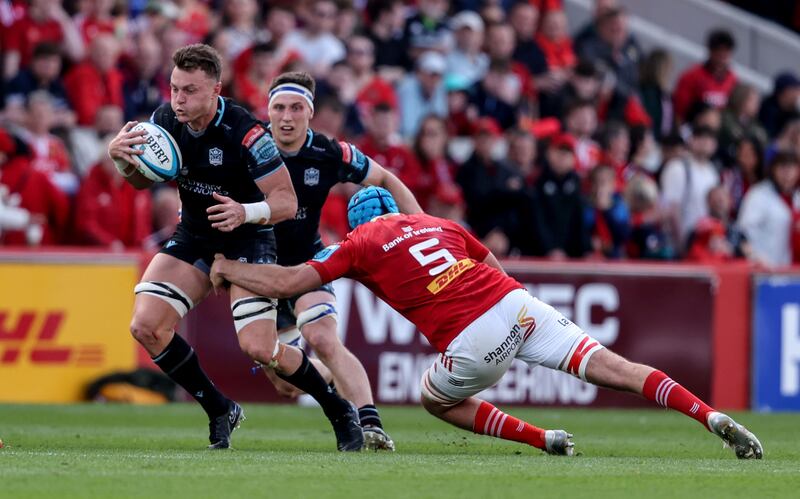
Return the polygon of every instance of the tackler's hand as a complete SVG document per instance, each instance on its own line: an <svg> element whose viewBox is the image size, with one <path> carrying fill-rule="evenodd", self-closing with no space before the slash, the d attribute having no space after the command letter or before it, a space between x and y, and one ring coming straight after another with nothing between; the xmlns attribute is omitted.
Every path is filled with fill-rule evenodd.
<svg viewBox="0 0 800 499"><path fill-rule="evenodd" d="M225 288L227 283L222 274L222 267L226 261L225 255L217 253L215 255L215 259L212 265L209 277L216 293Z"/></svg>
<svg viewBox="0 0 800 499"><path fill-rule="evenodd" d="M223 232L230 232L245 222L246 215L244 207L239 203L228 197L215 192L212 195L215 200L221 203L210 207L206 210L209 215L208 220L212 222L212 227Z"/></svg>

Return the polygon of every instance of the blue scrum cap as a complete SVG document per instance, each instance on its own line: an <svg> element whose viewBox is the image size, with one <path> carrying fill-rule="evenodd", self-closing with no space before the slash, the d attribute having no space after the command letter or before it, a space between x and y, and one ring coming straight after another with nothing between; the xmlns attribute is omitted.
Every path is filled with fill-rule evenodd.
<svg viewBox="0 0 800 499"><path fill-rule="evenodd" d="M354 229L360 225L369 221L378 216L389 213L400 213L395 201L390 192L383 188L375 186L370 186L360 190L352 196L348 204L348 221L351 229Z"/></svg>

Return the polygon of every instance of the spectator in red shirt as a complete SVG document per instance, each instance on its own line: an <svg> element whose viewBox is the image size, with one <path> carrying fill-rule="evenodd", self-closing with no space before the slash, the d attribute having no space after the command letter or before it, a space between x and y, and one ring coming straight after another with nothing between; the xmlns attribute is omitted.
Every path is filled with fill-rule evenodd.
<svg viewBox="0 0 800 499"><path fill-rule="evenodd" d="M546 58L549 69L568 69L573 67L577 62L577 60L567 28L567 21L566 16L563 11L557 10L551 10L544 14L539 32L536 38L536 40L544 53Z"/></svg>
<svg viewBox="0 0 800 499"><path fill-rule="evenodd" d="M47 175L51 182L68 195L73 195L77 192L79 180L73 171L67 148L62 140L50 132L55 125L55 114L51 96L45 91L40 90L33 93L29 96L27 109L28 109L26 128L22 137L30 149L32 166L37 170Z"/></svg>
<svg viewBox="0 0 800 499"><path fill-rule="evenodd" d="M75 61L80 60L84 54L84 46L79 32L69 16L63 9L59 0L31 0L26 15L12 24L5 34L3 45L5 54L3 60L3 79L9 79L15 76L21 68L27 67L30 63L34 48L41 42L52 42L63 46L65 54Z"/></svg>
<svg viewBox="0 0 800 499"><path fill-rule="evenodd" d="M112 15L112 11L116 2L113 0L89 0L84 3L86 11L82 14L76 17L75 22L82 36L83 40L86 45L90 45L95 36L102 33L114 35L116 30L116 21Z"/></svg>
<svg viewBox="0 0 800 499"><path fill-rule="evenodd" d="M89 59L76 65L65 76L65 84L70 102L77 115L77 123L82 126L90 126L94 123L96 111L103 105L110 104L122 107L124 103L122 90L123 86L123 76L116 66L119 53L119 47L115 38L106 34L100 34L94 38L90 47Z"/></svg>
<svg viewBox="0 0 800 499"><path fill-rule="evenodd" d="M28 211L30 215L42 221L41 231L10 230L3 233L2 245L52 245L62 241L69 215L69 202L67 196L51 183L47 175L33 168L24 147L4 130L0 129L0 185L5 186L10 198L16 198L15 205Z"/></svg>
<svg viewBox="0 0 800 499"><path fill-rule="evenodd" d="M208 7L207 2L196 0L175 0L181 11L181 16L176 23L176 27L184 31L189 35L189 39L187 43L199 43L208 35L214 22Z"/></svg>
<svg viewBox="0 0 800 499"><path fill-rule="evenodd" d="M374 107L368 115L365 123L367 132L358 147L365 154L397 176L416 196L422 186L422 170L413 153L400 139L397 132L398 124L398 115L389 103L380 103Z"/></svg>
<svg viewBox="0 0 800 499"><path fill-rule="evenodd" d="M449 137L447 124L444 118L434 115L429 115L423 119L414 142L414 151L420 163L423 173L417 198L423 209L427 211L430 199L439 191L447 198L446 192L450 190L460 190L454 179L455 165L448 155L447 149Z"/></svg>
<svg viewBox="0 0 800 499"><path fill-rule="evenodd" d="M347 55L346 62L353 69L354 89L356 93L355 102L357 109L362 114L381 102L390 104L394 110L398 110L398 102L396 92L390 84L375 73L374 68L375 58L373 42L365 36L357 35L350 38L347 44Z"/></svg>
<svg viewBox="0 0 800 499"><path fill-rule="evenodd" d="M258 119L268 121L268 105L269 87L273 78L277 74L277 69L274 54L274 46L270 43L261 43L253 46L249 67L246 73L233 81L233 92L234 98L251 110Z"/></svg>
<svg viewBox="0 0 800 499"><path fill-rule="evenodd" d="M119 175L111 159L106 155L99 163L92 167L83 182L76 199L74 230L75 241L80 244L105 247L113 251L120 251L126 248L135 249L141 248L146 237L152 232L150 190L136 190Z"/></svg>
<svg viewBox="0 0 800 499"><path fill-rule="evenodd" d="M707 44L709 55L707 60L702 64L698 64L690 68L682 74L677 84L673 98L676 118L679 123L686 121L688 114L692 108L702 103L718 108L723 108L727 104L728 98L737 82L737 77L730 68L733 50L735 49L735 41L732 35L724 30L715 30L709 34Z"/></svg>

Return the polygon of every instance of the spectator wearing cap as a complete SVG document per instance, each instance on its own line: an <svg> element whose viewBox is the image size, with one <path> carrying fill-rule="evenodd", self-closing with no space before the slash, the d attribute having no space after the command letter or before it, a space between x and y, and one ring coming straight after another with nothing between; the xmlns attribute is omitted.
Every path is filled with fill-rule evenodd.
<svg viewBox="0 0 800 499"><path fill-rule="evenodd" d="M0 188L4 187L8 198L13 200L12 204L19 208L26 210L29 214L42 222L41 230L32 231L18 230L8 230L3 233L0 245L21 246L53 245L63 241L69 217L69 201L66 195L51 182L46 174L33 168L24 145L12 137L4 130L0 128Z"/></svg>
<svg viewBox="0 0 800 499"><path fill-rule="evenodd" d="M670 219L670 229L674 235L677 248L684 248L689 234L698 221L708 215L707 198L708 192L720 183L720 177L716 168L711 159L717 147L717 131L708 127L695 127L688 142L688 154L672 160L665 164L661 177L662 200Z"/></svg>
<svg viewBox="0 0 800 499"><path fill-rule="evenodd" d="M413 149L423 172L422 180L416 194L418 202L427 211L430 198L439 193L446 197L448 191L460 190L454 179L456 166L449 156L447 150L449 138L447 124L444 118L434 115L428 115L423 120L414 142Z"/></svg>
<svg viewBox="0 0 800 499"><path fill-rule="evenodd" d="M548 68L553 69L569 70L576 64L577 60L570 36L567 29L567 21L565 13L560 10L552 10L544 14L539 32L536 37L536 41L544 53L547 62Z"/></svg>
<svg viewBox="0 0 800 499"><path fill-rule="evenodd" d="M124 109L125 120L146 121L159 105L170 97L169 79L161 63L162 57L162 49L156 37L150 33L145 32L139 34L135 39L133 53L124 58L123 79Z"/></svg>
<svg viewBox="0 0 800 499"><path fill-rule="evenodd" d="M611 259L618 259L623 257L630 232L630 217L628 209L618 188L618 182L617 173L612 166L603 164L596 167L589 173L589 195L584 214L584 226L591 245L591 250L594 255Z"/></svg>
<svg viewBox="0 0 800 499"><path fill-rule="evenodd" d="M739 141L748 136L758 140L762 145L766 145L768 141L767 133L758 121L758 114L760 103L760 95L755 87L741 83L736 85L731 94L726 107L721 113L721 125L719 137L719 152L724 164L730 164L736 153L735 149Z"/></svg>
<svg viewBox="0 0 800 499"><path fill-rule="evenodd" d="M63 47L65 53L72 61L78 61L84 57L84 46L80 34L72 20L57 0L31 0L25 15L13 23L5 34L3 42L3 80L12 79L20 69L27 68L31 60L35 46L46 41Z"/></svg>
<svg viewBox="0 0 800 499"><path fill-rule="evenodd" d="M76 199L75 211L76 215L74 222L74 239L76 243L84 245L103 247L113 251L120 251L126 249L141 249L148 235L152 232L152 219L150 190L136 190L118 174L111 158L106 155L90 169L82 184Z"/></svg>
<svg viewBox="0 0 800 499"><path fill-rule="evenodd" d="M708 58L704 63L693 66L686 70L679 78L673 97L676 119L680 123L686 122L689 111L699 103L704 103L720 109L725 107L731 93L737 82L737 77L730 67L735 44L734 38L728 31L719 29L710 32L707 40Z"/></svg>
<svg viewBox="0 0 800 499"><path fill-rule="evenodd" d="M450 25L454 33L455 47L447 56L447 71L448 75L454 74L466 81L471 85L483 78L488 68L489 58L482 50L484 39L484 23L477 13L470 11L462 11L452 18Z"/></svg>
<svg viewBox="0 0 800 499"><path fill-rule="evenodd" d="M599 61L608 68L616 78L617 85L624 93L631 93L636 91L638 85L640 64L643 58L643 52L637 40L629 31L627 14L624 9L619 7L607 9L597 20L597 38L576 46L576 51L581 58Z"/></svg>
<svg viewBox="0 0 800 499"><path fill-rule="evenodd" d="M656 139L660 140L673 132L675 128L674 111L672 100L671 82L673 67L673 59L669 52L660 48L656 48L647 55L642 64L639 79L639 93L643 107L652 120L652 129Z"/></svg>
<svg viewBox="0 0 800 499"><path fill-rule="evenodd" d="M506 256L514 243L513 237L519 232L518 226L522 223L517 214L521 199L525 199L524 180L521 175L503 161L495 159L496 147L503 134L500 127L491 117L482 117L477 121L474 139L474 150L472 156L457 170L456 181L462 190L466 203L468 224L492 251Z"/></svg>
<svg viewBox="0 0 800 499"><path fill-rule="evenodd" d="M398 115L389 103L378 103L365 118L366 134L358 145L359 149L377 163L382 165L398 177L415 195L422 187L421 183L423 179L422 171L416 157L410 149L397 134Z"/></svg>
<svg viewBox="0 0 800 499"><path fill-rule="evenodd" d="M72 67L65 77L64 81L70 103L77 116L77 124L81 126L91 126L94 122L97 111L101 106L110 104L122 107L124 103L123 91L123 76L116 66L119 53L119 45L115 38L106 34L100 34L93 39L88 59Z"/></svg>
<svg viewBox="0 0 800 499"><path fill-rule="evenodd" d="M576 159L574 138L567 134L562 133L553 136L547 146L544 168L533 189L531 210L533 234L533 254L559 260L569 257L576 258L583 257L589 249L589 242L585 228L584 203L581 193L581 180L575 171Z"/></svg>
<svg viewBox="0 0 800 499"><path fill-rule="evenodd" d="M776 137L788 122L800 112L800 79L792 72L783 72L775 77L772 94L763 101L759 113L759 121L763 124L770 138Z"/></svg>
<svg viewBox="0 0 800 499"><path fill-rule="evenodd" d="M416 61L419 56L431 50L446 54L452 47L452 33L448 22L447 15L450 5L450 0L418 0L417 5L418 10L416 14L407 19L404 30L404 36L409 56L412 61Z"/></svg>
<svg viewBox="0 0 800 499"><path fill-rule="evenodd" d="M430 51L421 55L417 61L416 71L406 76L400 83L397 90L397 94L401 107L401 116L400 133L407 140L411 140L416 133L423 117L430 113L444 117L448 115L447 102L447 94L443 82L443 76L446 70L446 60L439 52Z"/></svg>
<svg viewBox="0 0 800 499"><path fill-rule="evenodd" d="M752 254L752 249L745 235L731 220L732 200L729 191L721 185L711 189L708 194L707 199L709 215L699 220L694 229L689 239L687 255L688 260L703 263L718 263L741 258L750 258Z"/></svg>
<svg viewBox="0 0 800 499"><path fill-rule="evenodd" d="M771 267L781 267L800 262L800 190L797 185L800 180L800 161L794 152L782 151L776 154L769 164L768 178L752 187L744 197L739 214L738 223L750 242L753 250L753 258Z"/></svg>
<svg viewBox="0 0 800 499"><path fill-rule="evenodd" d="M355 35L347 41L347 63L353 71L355 98L355 105L362 115L379 103L388 103L396 110L398 110L398 102L397 95L392 85L377 74L374 69L375 59L374 46L371 40L365 36Z"/></svg>
<svg viewBox="0 0 800 499"><path fill-rule="evenodd" d="M399 79L405 68L409 65L408 58L407 41L404 36L404 30L406 19L404 2L400 0L370 0L367 5L366 10L370 22L367 35L373 41L375 54L375 66L381 74L393 81Z"/></svg>
<svg viewBox="0 0 800 499"><path fill-rule="evenodd" d="M326 76L334 63L345 58L346 52L344 44L333 33L339 9L336 3L331 0L314 0L311 5L304 28L290 32L285 38L282 45L282 49L295 51L299 54L302 62L315 77L322 77Z"/></svg>
<svg viewBox="0 0 800 499"><path fill-rule="evenodd" d="M47 91L53 97L56 115L56 121L59 126L69 126L74 123L75 115L69 107L66 91L61 76L62 63L61 50L59 46L50 42L38 43L34 49L31 62L28 68L22 69L7 85L5 95L5 103L4 116L10 121L20 126L24 117L27 98L30 93L39 90Z"/></svg>

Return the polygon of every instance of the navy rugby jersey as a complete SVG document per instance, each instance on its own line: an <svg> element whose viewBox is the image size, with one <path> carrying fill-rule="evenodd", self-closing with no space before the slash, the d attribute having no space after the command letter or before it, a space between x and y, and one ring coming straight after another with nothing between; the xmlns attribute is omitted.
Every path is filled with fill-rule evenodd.
<svg viewBox="0 0 800 499"><path fill-rule="evenodd" d="M240 203L249 203L261 201L265 199L255 181L274 173L284 164L266 127L257 120L245 109L230 99L220 97L216 116L203 132L195 133L185 124L179 122L169 103L162 104L152 115L151 121L167 130L176 140L182 154L182 165L177 180L182 207L181 224L194 235L215 237L223 239L253 234L266 227L256 224L243 224L230 233L224 233L212 227L205 209L219 203L211 195L215 191Z"/></svg>
<svg viewBox="0 0 800 499"><path fill-rule="evenodd" d="M332 187L339 182L349 182L360 184L367 177L369 170L369 158L354 146L346 142L338 142L308 129L308 138L300 150L293 154L281 152L281 156L289 171L298 201L298 209L295 219L281 222L275 225L275 232L277 240L278 263L282 265L294 265L302 263L313 257L316 252L324 248L319 233L319 226L322 208Z"/></svg>

